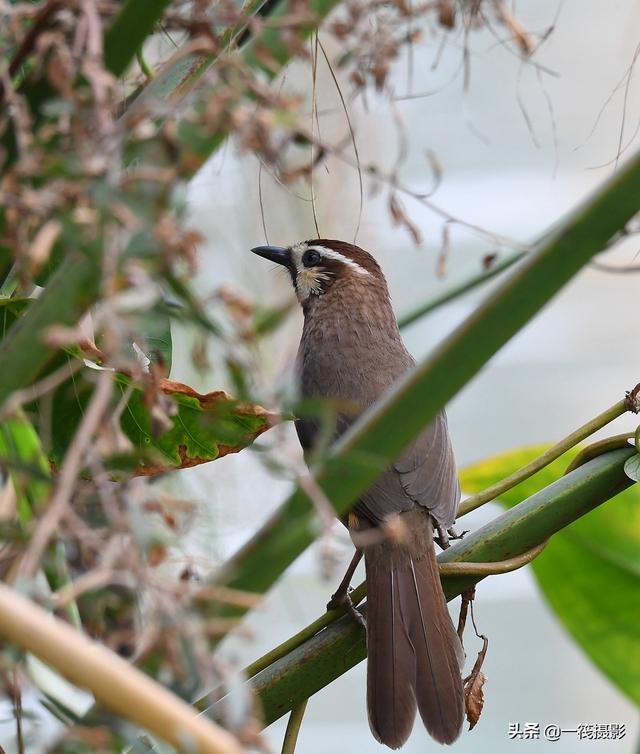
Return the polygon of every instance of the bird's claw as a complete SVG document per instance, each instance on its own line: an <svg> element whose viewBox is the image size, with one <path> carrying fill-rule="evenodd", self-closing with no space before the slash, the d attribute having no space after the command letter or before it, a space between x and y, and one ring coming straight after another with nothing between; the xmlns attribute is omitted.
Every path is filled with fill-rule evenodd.
<svg viewBox="0 0 640 754"><path fill-rule="evenodd" d="M366 630L366 618L358 611L353 602L350 595L351 589L346 592L340 590L333 594L330 600L327 604L327 610L334 610L343 608L347 614L351 616L353 620L365 630Z"/></svg>
<svg viewBox="0 0 640 754"><path fill-rule="evenodd" d="M434 536L434 541L444 550L450 546L450 540L462 539L470 530L465 530L459 534L456 531L453 526L446 529L441 524L436 524L436 528L438 533L437 536Z"/></svg>

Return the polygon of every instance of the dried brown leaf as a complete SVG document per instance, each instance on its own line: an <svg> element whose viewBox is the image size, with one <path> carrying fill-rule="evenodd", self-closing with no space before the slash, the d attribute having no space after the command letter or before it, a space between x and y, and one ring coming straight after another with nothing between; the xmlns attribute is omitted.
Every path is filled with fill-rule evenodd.
<svg viewBox="0 0 640 754"><path fill-rule="evenodd" d="M409 218L406 213L402 204L395 194L391 194L389 200L389 209L392 219L394 225L403 227L408 231L416 245L422 245L422 236L418 228Z"/></svg>
<svg viewBox="0 0 640 754"><path fill-rule="evenodd" d="M486 680L486 675L480 671L468 677L464 690L464 694L467 720L469 723L469 730L473 729L479 720L484 704L484 700L483 687Z"/></svg>
<svg viewBox="0 0 640 754"><path fill-rule="evenodd" d="M450 29L454 28L455 24L455 7L452 0L441 0L438 10L438 20L441 26Z"/></svg>
<svg viewBox="0 0 640 754"><path fill-rule="evenodd" d="M473 625L477 636L483 640L483 645L478 654L476 661L470 674L464 681L464 695L466 712L466 716L470 726L469 730L473 729L479 720L484 704L484 698L483 687L486 680L486 676L481 670L483 664L485 659L488 646L488 640L486 636L479 634L474 621Z"/></svg>

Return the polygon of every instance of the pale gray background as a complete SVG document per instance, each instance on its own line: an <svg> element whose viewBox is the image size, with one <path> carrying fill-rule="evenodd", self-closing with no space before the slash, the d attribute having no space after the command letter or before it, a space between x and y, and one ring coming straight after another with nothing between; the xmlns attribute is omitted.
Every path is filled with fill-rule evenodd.
<svg viewBox="0 0 640 754"><path fill-rule="evenodd" d="M613 165L593 169L615 158L622 118L623 90L616 93L591 134L601 108L631 63L640 35L640 4L635 0L526 0L514 8L525 27L540 33L555 23L555 30L534 58L552 73L539 76L487 30L470 34L471 81L465 94L460 74L462 39L449 39L436 69L432 69L441 32L425 28L423 40L414 50L413 92L440 90L434 96L395 103L395 114L405 125L410 151L400 175L417 192L432 185L425 150L436 153L445 174L434 201L459 217L523 241L535 239L613 171ZM448 407L451 430L460 466L513 446L556 440L619 398L639 379L637 277L608 275L588 268L490 362ZM459 754L483 751L631 754L638 736L638 711L610 685L572 643L540 597L528 569L482 582L478 590L476 614L481 630L489 636L485 711L475 731L465 734L451 749ZM193 223L206 236L200 250L199 288L207 293L224 283L264 301L279 303L291 296L287 277L247 251L263 241L258 198L258 162L251 156L238 157L231 145L195 179L189 196ZM170 489L199 503L199 514L188 540L177 554L196 560L204 569L233 552L286 496L292 484L266 471L255 453L247 452L176 475ZM376 255L387 275L397 312L402 313L473 269L492 246L462 229L453 229L448 279L441 283L435 273L442 222L408 199L405 204L426 238L423 248L414 248L404 230L391 228L384 199L366 201L358 242ZM299 559L248 622L254 636L230 641L225 650L231 661L241 667L319 615L351 553L344 533L336 526L333 534ZM310 701L297 750L301 754L383 751L368 732L365 704L365 667L363 663ZM356 225L358 188L356 171L331 160L328 174L321 168L316 189L321 234L351 240ZM349 105L363 164L375 161L391 169L397 156L397 133L388 101L370 95L366 112L360 99ZM315 235L308 204L282 189L264 173L265 217L271 243L286 244ZM536 722L574 728L578 723L627 723L627 738L617 742L580 742L570 733L557 743L508 740L509 722ZM410 350L420 359L488 293L486 288L452 304L404 332ZM261 353L265 374L260 376L265 397L283 384L299 336L300 318L296 314ZM323 136L340 137L348 131L331 79L319 65L319 108L334 111L321 119ZM211 390L223 386L219 371L199 380L187 363L192 334L176 331L173 376ZM264 441L293 464L302 462L291 426L265 435ZM410 754L438 749L418 723L404 751ZM632 80L627 110L626 142L639 119L638 88ZM288 72L285 86L310 91L309 73L299 65ZM406 60L396 68L391 85L399 96L409 87ZM638 242L630 240L610 261L632 263ZM320 562L332 555L340 559L329 582L322 580ZM285 720L265 732L275 751L280 749ZM0 742L10 753L13 724L0 722ZM540 146L534 144L519 103L527 110ZM488 508L470 520L476 524L499 511ZM610 428L611 434L634 424L630 417ZM505 41L509 34L498 26L497 37ZM557 129L557 152L554 148L553 121Z"/></svg>

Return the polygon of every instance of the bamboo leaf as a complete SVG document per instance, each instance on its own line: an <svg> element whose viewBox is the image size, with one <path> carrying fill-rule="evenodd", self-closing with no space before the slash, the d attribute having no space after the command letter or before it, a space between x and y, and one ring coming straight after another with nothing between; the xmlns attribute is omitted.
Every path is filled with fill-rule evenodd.
<svg viewBox="0 0 640 754"><path fill-rule="evenodd" d="M524 326L626 223L640 208L640 153L639 153L540 243L536 251L527 256L468 319L464 322L427 358L410 372L351 428L333 448L317 479L338 514L343 514L448 402L516 332ZM215 583L254 592L265 592L284 570L314 539L317 533L313 508L302 490L297 489L281 508L229 562L216 579Z"/></svg>
<svg viewBox="0 0 640 754"><path fill-rule="evenodd" d="M640 644L638 640L638 617L640 613L640 488L635 485L555 535L545 550L533 563L533 571L544 595L562 623L583 650L611 681L636 704L640 704ZM465 470L462 474L463 489L470 492L477 491L505 476L537 455L540 448L523 448L487 459ZM500 497L499 502L510 508L525 496L531 495L560 476L577 451L572 451ZM639 457L636 453L628 457L623 468L628 477L628 464Z"/></svg>

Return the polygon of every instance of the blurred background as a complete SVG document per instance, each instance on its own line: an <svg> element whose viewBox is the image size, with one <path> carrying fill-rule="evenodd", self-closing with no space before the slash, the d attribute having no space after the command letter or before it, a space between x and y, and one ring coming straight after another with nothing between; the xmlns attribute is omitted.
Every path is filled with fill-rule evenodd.
<svg viewBox="0 0 640 754"><path fill-rule="evenodd" d="M362 166L373 164L391 173L399 160L398 181L413 192L426 193L434 188L433 163L440 165L442 180L430 200L450 215L521 243L536 240L614 170L618 148L635 142L640 105L636 80L626 81L637 50L640 6L636 0L521 0L512 7L517 19L542 42L529 63L521 61L505 28L473 30L466 39L428 28L390 76L394 97L349 97L350 85L337 74L345 96ZM640 379L637 339L638 305L637 275L607 273L588 267L461 392L448 408L450 426L460 467L511 447L555 441L615 401ZM528 568L481 582L476 593L476 620L490 641L486 665L485 708L478 726L452 745L456 752L532 750L629 754L637 749L639 714L576 648L539 595ZM199 252L201 290L207 292L223 284L264 302L279 304L293 299L288 277L248 253L251 247L267 241L284 246L316 235L307 184L283 189L251 155L238 156L231 145L193 180L189 198L193 225L205 236ZM400 315L475 270L487 254L509 252L509 245L450 222L445 276L440 278L443 219L418 201L398 194L424 240L418 247L405 229L391 225L385 187L373 197L367 182L357 243L377 257L388 279L396 312ZM235 550L285 497L293 484L263 467L260 454L249 452L178 474L175 481L185 495L200 501L199 518L185 547L190 557L217 562ZM224 650L232 663L242 667L319 615L352 554L348 537L337 523L333 532L300 558L249 620L250 635L229 639ZM333 751L382 752L367 730L364 662L310 700L297 749L305 754ZM352 241L359 221L359 172L339 159L330 158L314 177L319 235ZM489 289L486 285L403 330L409 348L418 360L473 310ZM286 389L300 332L301 316L294 306L287 322L260 352L264 396ZM519 721L574 728L581 723L625 723L627 735L619 741L578 741L576 734L565 733L559 742L509 740L508 725ZM336 86L320 54L316 87L320 134L327 141L349 140L349 128ZM270 431L259 443L293 465L302 461L292 425ZM224 379L223 371L200 382L176 353L172 376L211 390ZM313 89L308 66L290 66L282 86L297 92ZM638 242L631 240L600 259L610 265L632 265ZM418 723L403 751L409 754L438 748ZM464 528L473 528L500 512L498 507L487 506L464 520ZM274 750L280 749L286 718L266 730ZM634 417L625 417L605 432L613 434L634 426ZM174 338L174 348L191 348L188 333ZM326 46L330 60L339 57L339 48ZM468 638L470 657L479 648ZM215 372L216 353L209 355Z"/></svg>
<svg viewBox="0 0 640 754"><path fill-rule="evenodd" d="M436 25L413 28L421 34L386 80L394 95L351 95L352 85L334 68L349 117L331 72L319 54L315 88L308 63L289 66L281 79L284 90L308 95L310 128L314 87L318 112L314 128L326 142L348 145L315 170L313 189L303 181L283 188L252 155L236 153L232 142L192 180L187 199L192 226L201 233L197 287L204 297L224 288L266 304L292 303L286 323L262 343L257 354L256 392L267 407L291 392L291 371L302 324L287 275L249 253L249 248L266 242L283 245L318 236L354 241L375 255L387 277L398 316L480 269L487 255L502 256L539 238L615 170L618 153L639 146L640 96L634 71L640 16L639 0L519 0L511 9L537 50L524 62L506 26L489 26L456 35ZM459 467L513 447L556 441L619 399L640 380L637 275L606 272L591 266L578 275L447 407ZM455 753L518 751L625 754L637 751L640 728L639 711L611 686L568 637L539 594L528 568L480 582L475 603L476 623L490 641L486 664L485 707L477 727L452 745ZM175 495L197 502L197 512L186 537L172 551L173 560L204 574L235 551L286 497L303 462L292 424L283 424L260 438L258 448L175 474L158 484ZM320 615L351 557L353 548L338 523L295 563L242 628L222 645L230 666L243 667ZM372 739L366 719L364 662L310 700L297 749L302 754L350 751L366 754L386 750ZM493 282L441 308L402 331L410 351L420 360L479 304ZM228 383L223 354L211 347L207 372L195 372L191 359L195 335L187 328L174 331L172 377L203 391L234 387ZM567 732L558 743L544 740L512 741L508 726L528 723L574 729L581 723L625 724L626 737L613 741L584 741ZM397 179L395 193L423 242L417 246L407 227L393 225L389 210L389 185L364 179L362 203L356 156L350 146L350 120L364 176L370 166ZM612 266L638 265L638 240L631 237L599 260ZM418 723L402 752L413 754L438 748ZM502 510L489 505L465 518L461 529L476 528ZM280 749L286 718L268 728L265 735L275 752ZM14 728L9 709L0 724L0 750ZM604 431L611 435L636 426L630 415ZM330 61L340 59L340 47L321 34ZM264 461L268 457L280 459L291 473L275 473ZM471 662L479 647L468 632L466 649ZM317 231L310 197L314 190Z"/></svg>

